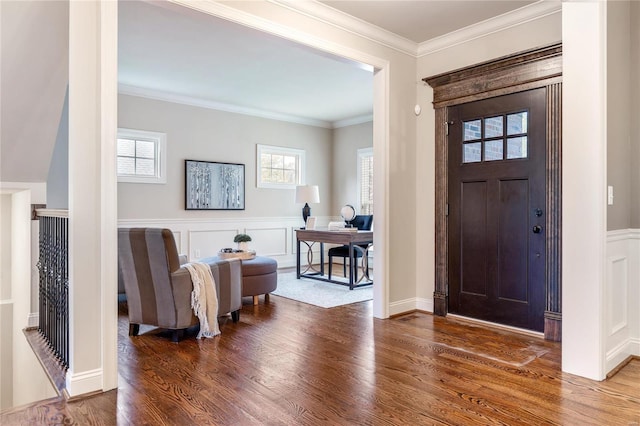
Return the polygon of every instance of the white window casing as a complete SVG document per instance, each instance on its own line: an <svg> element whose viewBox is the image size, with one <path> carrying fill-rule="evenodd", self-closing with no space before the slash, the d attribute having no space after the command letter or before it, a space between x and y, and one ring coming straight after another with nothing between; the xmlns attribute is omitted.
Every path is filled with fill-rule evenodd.
<svg viewBox="0 0 640 426"><path fill-rule="evenodd" d="M300 149L281 147L257 144L256 157L256 186L259 188L293 189L297 186L305 183L305 171L306 167L305 156L305 151Z"/></svg>
<svg viewBox="0 0 640 426"><path fill-rule="evenodd" d="M167 156L166 145L166 134L157 132L120 128L119 127L117 135L117 145L116 149L118 182L123 183L141 183L166 184L166 160Z"/></svg>

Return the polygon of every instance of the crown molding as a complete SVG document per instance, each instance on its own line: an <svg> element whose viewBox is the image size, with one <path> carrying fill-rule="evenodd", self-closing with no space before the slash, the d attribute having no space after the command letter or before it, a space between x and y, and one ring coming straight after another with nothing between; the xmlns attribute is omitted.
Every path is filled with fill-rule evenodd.
<svg viewBox="0 0 640 426"><path fill-rule="evenodd" d="M560 0L543 0L506 13L423 42L419 44L379 27L314 0L267 0L270 2L359 36L416 58L423 56L503 30L537 19L556 13L561 13L562 6Z"/></svg>
<svg viewBox="0 0 640 426"><path fill-rule="evenodd" d="M390 48L413 57L417 55L418 44L397 34L384 29L324 4L314 0L266 0L268 1L296 12L333 26L342 30L372 41Z"/></svg>
<svg viewBox="0 0 640 426"><path fill-rule="evenodd" d="M540 0L540 1L469 26L433 39L420 43L417 52L418 57L424 56L448 48L483 37L490 34L500 31L557 13L561 13L562 8L561 1L557 0Z"/></svg>
<svg viewBox="0 0 640 426"><path fill-rule="evenodd" d="M330 129L334 129L369 122L373 120L373 115L371 114L340 120L332 122L284 114L226 103L208 100L151 89L119 84L118 89L118 94L140 97L179 104L204 108L234 113L281 121Z"/></svg>
<svg viewBox="0 0 640 426"><path fill-rule="evenodd" d="M373 114L361 116L342 120L340 120L333 122L333 129L341 128L374 121L373 120Z"/></svg>
<svg viewBox="0 0 640 426"><path fill-rule="evenodd" d="M118 89L119 94L134 96L163 101L192 106L234 113L287 122L331 129L334 127L332 123L327 121L312 119L247 107L210 100L198 98L151 89L119 84Z"/></svg>

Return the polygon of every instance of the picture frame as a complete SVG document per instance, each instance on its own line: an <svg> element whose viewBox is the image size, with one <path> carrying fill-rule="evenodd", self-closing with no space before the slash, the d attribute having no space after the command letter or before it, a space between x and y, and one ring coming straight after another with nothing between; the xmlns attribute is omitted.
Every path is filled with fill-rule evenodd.
<svg viewBox="0 0 640 426"><path fill-rule="evenodd" d="M316 225L316 217L309 216L307 219L305 226L305 229L310 230L314 230Z"/></svg>
<svg viewBox="0 0 640 426"><path fill-rule="evenodd" d="M245 164L190 160L185 160L185 210L245 210Z"/></svg>

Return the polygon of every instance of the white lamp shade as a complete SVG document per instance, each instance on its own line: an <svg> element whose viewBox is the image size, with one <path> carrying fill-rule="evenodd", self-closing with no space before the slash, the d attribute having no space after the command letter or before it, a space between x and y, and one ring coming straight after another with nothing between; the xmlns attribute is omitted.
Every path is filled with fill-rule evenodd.
<svg viewBox="0 0 640 426"><path fill-rule="evenodd" d="M296 203L320 203L319 194L319 189L317 185L305 185L301 186L296 186Z"/></svg>

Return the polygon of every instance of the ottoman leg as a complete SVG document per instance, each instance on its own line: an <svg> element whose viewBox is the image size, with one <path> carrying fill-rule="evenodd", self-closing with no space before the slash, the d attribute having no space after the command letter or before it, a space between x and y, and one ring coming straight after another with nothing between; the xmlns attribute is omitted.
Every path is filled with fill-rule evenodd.
<svg viewBox="0 0 640 426"><path fill-rule="evenodd" d="M267 292L264 296L265 300L265 303L269 303L270 298L270 294L268 293Z"/></svg>
<svg viewBox="0 0 640 426"><path fill-rule="evenodd" d="M258 305L259 303L259 297L258 295L254 295L253 298L253 305Z"/></svg>
<svg viewBox="0 0 640 426"><path fill-rule="evenodd" d="M235 323L239 322L240 316L240 310L235 310L237 311L232 311L231 314L232 319L233 323Z"/></svg>

